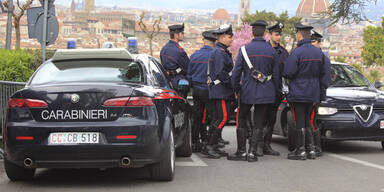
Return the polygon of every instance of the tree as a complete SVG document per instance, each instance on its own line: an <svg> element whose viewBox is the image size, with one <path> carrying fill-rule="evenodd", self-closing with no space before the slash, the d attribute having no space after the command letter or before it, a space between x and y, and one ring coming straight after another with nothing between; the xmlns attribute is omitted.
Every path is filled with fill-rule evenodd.
<svg viewBox="0 0 384 192"><path fill-rule="evenodd" d="M233 41L230 47L229 46L229 50L233 55L236 60L237 56L237 55L240 48L244 45L249 43L253 38L252 32L252 28L249 24L245 23L239 31L234 32L233 39Z"/></svg>
<svg viewBox="0 0 384 192"><path fill-rule="evenodd" d="M146 25L143 20L144 20L145 14L144 10L140 16L139 22L138 24L141 29L145 34L149 41L150 51L150 55L153 56L153 39L159 34L160 30L161 30L160 25L162 18L160 17L157 18L152 25L151 29L148 29Z"/></svg>
<svg viewBox="0 0 384 192"><path fill-rule="evenodd" d="M16 0L16 1L13 12L13 24L15 29L16 39L16 43L15 47L16 49L20 49L20 21L21 19L24 15L26 10L29 9L34 0L27 0L24 2L20 2L20 0ZM9 1L7 0L8 1L4 1L3 5L8 9Z"/></svg>
<svg viewBox="0 0 384 192"><path fill-rule="evenodd" d="M276 22L280 22L284 24L285 26L283 30L283 34L287 35L288 37L292 39L292 42L296 42L296 32L294 26L295 23L301 22L302 18L294 16L295 17L289 17L288 12L289 11L285 11L281 13L281 14L277 16L276 14L272 12L268 12L265 10L262 11L258 11L257 10L255 14L248 14L241 20L245 23L252 23L256 21L257 20L264 20L270 24L274 24ZM287 44L286 40L283 37L282 42L282 43L285 47ZM293 49L294 43L292 43L292 49Z"/></svg>
<svg viewBox="0 0 384 192"><path fill-rule="evenodd" d="M373 65L377 65L384 66L384 26L379 27L369 26L364 30L363 35L363 39L365 44L362 49L362 55L365 65L371 66ZM383 19L383 24L384 22L384 17Z"/></svg>
<svg viewBox="0 0 384 192"><path fill-rule="evenodd" d="M346 58L341 56L337 56L335 59L336 62L345 63L346 63Z"/></svg>
<svg viewBox="0 0 384 192"><path fill-rule="evenodd" d="M357 23L361 21L367 20L367 18L364 12L365 9L368 4L372 4L372 3L376 4L379 0L334 0L334 1L329 8L327 15L331 18L332 24L338 23L339 21L343 23Z"/></svg>

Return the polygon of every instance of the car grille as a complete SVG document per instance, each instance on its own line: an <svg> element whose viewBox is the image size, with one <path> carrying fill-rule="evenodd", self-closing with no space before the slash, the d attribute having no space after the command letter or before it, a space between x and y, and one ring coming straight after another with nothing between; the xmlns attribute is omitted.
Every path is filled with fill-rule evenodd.
<svg viewBox="0 0 384 192"><path fill-rule="evenodd" d="M353 108L355 112L363 122L368 122L368 121L370 118L372 114L373 108L372 104L371 106L365 105L357 105L353 107Z"/></svg>

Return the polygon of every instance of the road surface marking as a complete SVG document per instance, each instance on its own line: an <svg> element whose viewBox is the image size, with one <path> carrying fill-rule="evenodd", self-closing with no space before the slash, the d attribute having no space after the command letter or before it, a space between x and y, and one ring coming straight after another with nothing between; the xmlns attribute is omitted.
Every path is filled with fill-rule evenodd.
<svg viewBox="0 0 384 192"><path fill-rule="evenodd" d="M192 162L176 162L176 166L189 167L207 167L208 165L197 156L198 155L192 154L193 155L189 158L191 158Z"/></svg>
<svg viewBox="0 0 384 192"><path fill-rule="evenodd" d="M379 169L384 171L384 166L376 164L361 160L345 156L341 155L334 154L330 153L329 154L328 152L329 156L342 160L351 162L365 166L373 168Z"/></svg>

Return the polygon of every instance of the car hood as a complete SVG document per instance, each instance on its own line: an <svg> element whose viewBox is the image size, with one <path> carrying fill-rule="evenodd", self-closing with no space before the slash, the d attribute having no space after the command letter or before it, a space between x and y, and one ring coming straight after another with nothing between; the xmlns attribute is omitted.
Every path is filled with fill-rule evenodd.
<svg viewBox="0 0 384 192"><path fill-rule="evenodd" d="M365 104L368 105L383 106L384 108L384 93L373 88L368 87L364 87L342 88L332 88L332 87L327 89L327 98L325 103L335 106L341 107L344 108L349 108L355 105Z"/></svg>

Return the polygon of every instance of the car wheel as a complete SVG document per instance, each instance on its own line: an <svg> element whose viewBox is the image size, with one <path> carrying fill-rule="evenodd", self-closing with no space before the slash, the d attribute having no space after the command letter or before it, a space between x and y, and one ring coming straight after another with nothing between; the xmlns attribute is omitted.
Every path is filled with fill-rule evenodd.
<svg viewBox="0 0 384 192"><path fill-rule="evenodd" d="M176 152L176 156L181 157L190 157L192 154L192 141L191 126L192 126L190 118L189 117L189 121L188 119L186 128L187 126L185 137L184 137L182 145L177 148Z"/></svg>
<svg viewBox="0 0 384 192"><path fill-rule="evenodd" d="M175 148L173 132L171 129L170 134L170 136L169 136L167 148L165 152L165 157L159 162L152 165L151 165L150 169L151 175L152 180L161 181L172 181L174 176L175 168Z"/></svg>
<svg viewBox="0 0 384 192"><path fill-rule="evenodd" d="M8 177L11 181L24 181L33 179L35 172L36 169L27 169L23 167L21 167L11 162L6 159L4 159L4 165L5 171Z"/></svg>
<svg viewBox="0 0 384 192"><path fill-rule="evenodd" d="M288 145L288 149L289 151L293 151L296 147L296 137L294 123L293 115L291 111L287 111L287 129Z"/></svg>

